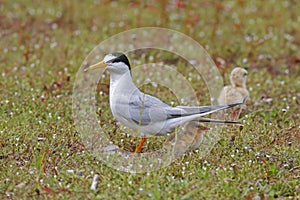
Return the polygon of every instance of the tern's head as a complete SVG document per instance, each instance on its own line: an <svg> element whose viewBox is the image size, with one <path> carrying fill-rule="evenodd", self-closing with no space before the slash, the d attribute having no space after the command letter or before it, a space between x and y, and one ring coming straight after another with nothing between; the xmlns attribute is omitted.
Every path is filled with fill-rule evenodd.
<svg viewBox="0 0 300 200"><path fill-rule="evenodd" d="M230 75L230 80L232 85L236 87L244 87L245 89L246 85L246 80L248 73L245 69L238 67L233 69Z"/></svg>
<svg viewBox="0 0 300 200"><path fill-rule="evenodd" d="M106 67L106 68L110 73L114 73L121 74L128 72L131 70L129 61L125 54L121 53L110 53L112 54L107 54L102 61L91 66L87 68L87 70L98 69L96 68Z"/></svg>

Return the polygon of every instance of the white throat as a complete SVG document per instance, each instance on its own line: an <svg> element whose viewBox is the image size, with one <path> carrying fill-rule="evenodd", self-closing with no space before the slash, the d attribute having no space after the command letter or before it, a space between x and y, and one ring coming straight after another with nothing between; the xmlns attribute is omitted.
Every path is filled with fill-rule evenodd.
<svg viewBox="0 0 300 200"><path fill-rule="evenodd" d="M134 92L138 90L138 89L134 84L131 75L130 71L129 70L125 73L121 74L111 73L110 76L110 87L109 98L110 106L112 113L118 121L122 121L124 119L119 118L117 113L120 112L126 112L130 111L123 106L125 105L129 105L131 99Z"/></svg>
<svg viewBox="0 0 300 200"><path fill-rule="evenodd" d="M113 98L119 98L123 95L121 94L127 95L127 94L132 92L137 89L133 82L130 71L129 70L126 72L121 74L115 73L111 73L110 76L110 100ZM118 95L119 96L120 94L120 97L114 97Z"/></svg>

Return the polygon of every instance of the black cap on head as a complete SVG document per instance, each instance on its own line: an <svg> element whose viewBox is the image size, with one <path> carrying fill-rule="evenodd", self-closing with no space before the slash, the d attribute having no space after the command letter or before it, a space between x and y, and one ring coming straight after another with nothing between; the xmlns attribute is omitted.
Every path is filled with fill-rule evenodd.
<svg viewBox="0 0 300 200"><path fill-rule="evenodd" d="M111 63L122 62L126 64L129 68L130 71L131 69L130 64L128 59L125 54L117 52L110 54L114 56L117 58L115 58L110 61Z"/></svg>

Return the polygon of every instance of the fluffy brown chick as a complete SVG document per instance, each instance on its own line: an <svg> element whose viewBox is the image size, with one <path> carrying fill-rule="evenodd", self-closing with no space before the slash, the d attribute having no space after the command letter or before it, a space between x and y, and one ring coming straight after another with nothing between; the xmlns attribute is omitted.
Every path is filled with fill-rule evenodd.
<svg viewBox="0 0 300 200"><path fill-rule="evenodd" d="M203 140L204 133L209 129L201 124L201 123L193 121L186 123L182 129L176 134L173 134L168 137L165 142L165 145L169 145L171 144L173 146L174 150L173 152L175 157L182 155L187 152L196 148L200 145Z"/></svg>
<svg viewBox="0 0 300 200"><path fill-rule="evenodd" d="M238 67L233 69L230 75L230 79L231 85L227 86L224 87L218 99L218 101L219 105L223 105L235 103L239 103L249 99L249 93L246 87L246 81L248 73L245 69Z"/></svg>

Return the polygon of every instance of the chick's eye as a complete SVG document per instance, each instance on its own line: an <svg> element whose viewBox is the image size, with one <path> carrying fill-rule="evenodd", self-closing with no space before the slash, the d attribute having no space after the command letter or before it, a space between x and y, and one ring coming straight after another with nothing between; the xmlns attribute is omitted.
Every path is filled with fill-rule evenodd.
<svg viewBox="0 0 300 200"><path fill-rule="evenodd" d="M245 73L244 72L243 76L247 76L249 74Z"/></svg>

